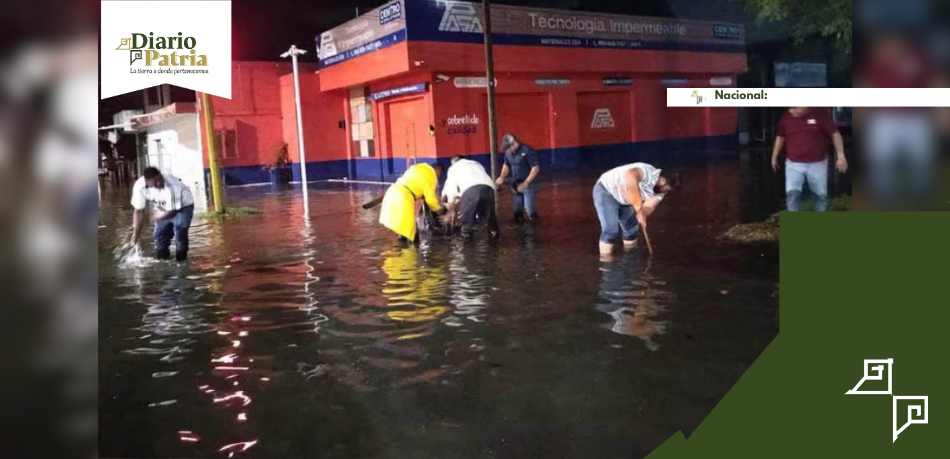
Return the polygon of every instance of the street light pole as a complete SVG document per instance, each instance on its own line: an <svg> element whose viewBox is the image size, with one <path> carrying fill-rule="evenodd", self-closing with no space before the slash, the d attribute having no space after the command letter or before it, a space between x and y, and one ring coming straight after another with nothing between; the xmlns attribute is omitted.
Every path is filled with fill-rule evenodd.
<svg viewBox="0 0 950 459"><path fill-rule="evenodd" d="M307 167L305 151L300 94L297 59L297 56L306 54L306 51L298 48L293 44L288 51L281 55L282 58L291 57L293 68L296 114L298 141L299 162L301 170L302 189L304 206L304 216L309 215L309 201L308 190Z"/></svg>

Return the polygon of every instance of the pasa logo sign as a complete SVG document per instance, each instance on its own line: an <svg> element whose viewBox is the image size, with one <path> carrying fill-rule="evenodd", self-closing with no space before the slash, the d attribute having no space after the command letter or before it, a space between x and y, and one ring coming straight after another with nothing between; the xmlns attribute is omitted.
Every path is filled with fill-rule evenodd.
<svg viewBox="0 0 950 459"><path fill-rule="evenodd" d="M483 29L474 4L466 2L447 0L437 0L436 3L444 8L443 16L439 26L439 31L448 32L483 33Z"/></svg>
<svg viewBox="0 0 950 459"><path fill-rule="evenodd" d="M609 108L602 108L595 110L592 121L591 128L596 130L601 129L612 129L616 127L616 125Z"/></svg>

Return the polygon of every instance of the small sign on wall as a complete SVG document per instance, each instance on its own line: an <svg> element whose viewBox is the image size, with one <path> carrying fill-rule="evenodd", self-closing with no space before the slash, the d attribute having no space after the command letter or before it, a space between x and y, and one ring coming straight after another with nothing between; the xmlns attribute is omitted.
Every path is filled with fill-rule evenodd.
<svg viewBox="0 0 950 459"><path fill-rule="evenodd" d="M632 86L633 82L633 79L628 77L605 77L602 81L603 85L608 87L617 86Z"/></svg>
<svg viewBox="0 0 950 459"><path fill-rule="evenodd" d="M487 77L456 77L454 80L454 86L457 88L488 88L488 81ZM498 80L494 79L494 84L496 88L498 85Z"/></svg>
<svg viewBox="0 0 950 459"><path fill-rule="evenodd" d="M571 80L568 78L540 78L535 80L536 85L541 86L568 86L571 84Z"/></svg>
<svg viewBox="0 0 950 459"><path fill-rule="evenodd" d="M688 79L684 78L666 78L661 81L661 85L670 86L684 86L688 85Z"/></svg>
<svg viewBox="0 0 950 459"><path fill-rule="evenodd" d="M417 84L394 88L382 91L371 93L369 97L371 101L377 101L389 98L412 94L424 93L427 89L427 83L420 83Z"/></svg>

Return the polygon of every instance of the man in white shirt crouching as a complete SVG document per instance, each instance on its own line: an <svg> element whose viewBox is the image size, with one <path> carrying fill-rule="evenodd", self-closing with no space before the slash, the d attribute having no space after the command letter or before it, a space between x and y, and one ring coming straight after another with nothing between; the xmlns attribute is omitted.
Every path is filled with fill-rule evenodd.
<svg viewBox="0 0 950 459"><path fill-rule="evenodd" d="M155 255L157 259L164 260L171 259L170 247L173 236L176 244L176 261L183 261L187 259L189 244L189 231L194 213L194 198L191 190L178 178L162 173L154 167L145 168L142 176L134 183L131 203L134 209L132 243L137 244L146 208L151 207L153 212Z"/></svg>
<svg viewBox="0 0 950 459"><path fill-rule="evenodd" d="M449 211L446 215L446 220L450 220L455 214L455 210L459 208L461 232L464 238L468 239L472 237L478 223L487 223L492 238L500 238L500 233L495 210L495 184L482 165L478 162L466 159L460 156L452 158L452 165L448 170L447 177L443 190L443 199L448 205Z"/></svg>

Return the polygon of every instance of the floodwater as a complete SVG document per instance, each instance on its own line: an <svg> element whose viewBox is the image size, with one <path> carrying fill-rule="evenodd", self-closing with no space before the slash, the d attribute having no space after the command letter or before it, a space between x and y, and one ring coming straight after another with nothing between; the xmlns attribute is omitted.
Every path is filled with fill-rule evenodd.
<svg viewBox="0 0 950 459"><path fill-rule="evenodd" d="M100 341L99 348L100 457L527 458L628 458L643 457L679 430L690 435L778 333L778 247L736 247L717 238L734 223L767 217L781 202L774 185L739 162L713 162L683 168L684 189L664 203L651 223L652 259L641 249L602 261L596 250L599 228L590 195L597 176L545 182L540 192L541 222L535 226L504 226L500 243L435 238L417 249L399 246L394 236L376 225L379 212L360 209L382 189L328 184L313 185L309 223L303 218L300 192L262 188L229 190L231 205L255 208L263 212L218 224L197 220L192 231L192 259L185 265L162 262L119 265L112 252L128 235L127 192L107 192L100 209L99 252ZM502 220L510 223L508 194L502 194Z"/></svg>

